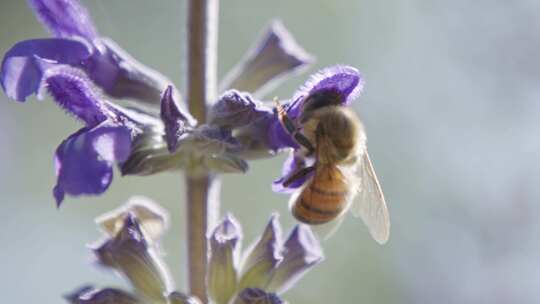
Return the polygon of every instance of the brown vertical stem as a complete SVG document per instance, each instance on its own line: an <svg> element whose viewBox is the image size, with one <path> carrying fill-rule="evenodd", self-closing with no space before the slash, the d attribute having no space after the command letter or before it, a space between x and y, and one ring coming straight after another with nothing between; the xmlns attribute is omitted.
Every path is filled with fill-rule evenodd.
<svg viewBox="0 0 540 304"><path fill-rule="evenodd" d="M206 123L207 105L214 101L217 95L216 89L217 85L217 35L218 13L218 0L188 0L188 53L187 98L190 111L200 124ZM203 303L208 303L206 288L206 277L208 261L208 245L206 236L212 224L212 216L219 213L217 201L212 199L211 188L218 189L216 178L210 175L192 176L188 174L186 178L187 194L187 218L189 283L190 293L200 298Z"/></svg>

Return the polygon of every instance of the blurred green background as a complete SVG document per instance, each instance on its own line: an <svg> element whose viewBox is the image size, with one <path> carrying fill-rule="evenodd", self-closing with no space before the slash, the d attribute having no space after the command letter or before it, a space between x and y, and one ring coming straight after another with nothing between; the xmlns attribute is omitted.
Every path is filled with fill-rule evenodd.
<svg viewBox="0 0 540 304"><path fill-rule="evenodd" d="M505 1L489 0L334 1L308 0L297 1L227 0L221 2L219 75L223 75L233 66L271 18L280 17L302 45L318 58L315 69L341 62L360 68L367 80L365 93L354 105L366 124L372 158L388 200L392 222L391 242L382 247L372 241L362 223L349 217L336 235L324 244L326 260L283 297L294 303L540 303L539 221L540 143L540 2L535 0ZM180 290L185 290L185 229L183 176L171 173L142 178L117 176L105 196L68 198L60 211L55 209L51 191L55 181L52 157L57 145L80 126L49 101L39 102L31 97L26 104L15 103L0 94L0 192L0 303L61 303L60 296L85 283L122 286L123 280L91 266L91 255L84 245L100 238L92 219L126 201L134 193L153 198L171 212L173 224L164 241L168 261ZM168 76L184 89L186 1L97 0L85 1L102 35L111 37L136 58ZM247 176L229 175L223 177L222 210L232 212L243 223L246 245L260 233L272 211L279 211L287 232L294 223L286 208L287 196L271 193L270 184L279 174L283 156L253 163ZM19 40L47 36L24 1L4 0L0 5L0 52L4 53ZM284 98L290 96L309 74L303 74L270 93Z"/></svg>

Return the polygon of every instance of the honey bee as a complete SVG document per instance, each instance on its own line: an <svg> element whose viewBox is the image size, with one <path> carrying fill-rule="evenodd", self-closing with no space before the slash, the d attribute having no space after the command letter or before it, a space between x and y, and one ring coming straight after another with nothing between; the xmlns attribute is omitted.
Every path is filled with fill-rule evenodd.
<svg viewBox="0 0 540 304"><path fill-rule="evenodd" d="M304 103L301 116L294 120L288 116L286 111L276 99L278 117L285 130L290 134L301 147L301 158L314 158L314 163L310 166L302 166L286 178L282 185L288 186L302 178L312 175L291 198L290 206L293 216L299 221L307 224L320 226L329 223L340 223L343 216L349 210L357 217L361 218L368 228L372 237L380 244L386 243L389 237L390 224L388 211L382 190L373 168L366 146L366 134L362 123L356 113L344 106L340 105L336 94L331 92L311 95Z"/></svg>

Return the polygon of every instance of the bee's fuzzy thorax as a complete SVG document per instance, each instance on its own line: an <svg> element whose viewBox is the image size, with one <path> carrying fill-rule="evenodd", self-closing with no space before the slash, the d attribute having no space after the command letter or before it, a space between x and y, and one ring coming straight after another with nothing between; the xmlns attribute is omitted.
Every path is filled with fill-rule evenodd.
<svg viewBox="0 0 540 304"><path fill-rule="evenodd" d="M307 138L317 146L317 161L325 164L330 163L340 164L349 160L360 150L365 146L365 138L364 128L362 123L354 111L342 106L329 106L318 109L313 112L303 126L303 131Z"/></svg>

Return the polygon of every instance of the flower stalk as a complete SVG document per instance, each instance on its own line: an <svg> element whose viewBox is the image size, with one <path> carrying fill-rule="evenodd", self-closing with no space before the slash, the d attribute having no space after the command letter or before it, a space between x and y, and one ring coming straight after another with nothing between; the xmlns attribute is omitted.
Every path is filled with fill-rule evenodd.
<svg viewBox="0 0 540 304"><path fill-rule="evenodd" d="M217 94L217 48L218 0L189 0L188 5L188 53L187 98L190 111L200 124L205 124L208 104L215 101ZM203 303L207 303L206 280L205 276L208 268L208 245L206 236L209 228L212 224L211 214L218 214L219 206L215 205L210 206L211 196L209 192L213 183L218 183L215 177L207 174L200 176L190 176L189 171L186 176L187 198L187 216L189 284L190 293L197 296Z"/></svg>

